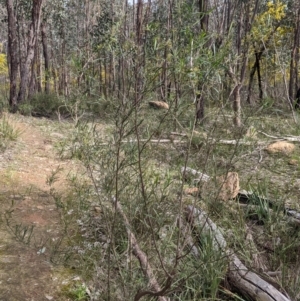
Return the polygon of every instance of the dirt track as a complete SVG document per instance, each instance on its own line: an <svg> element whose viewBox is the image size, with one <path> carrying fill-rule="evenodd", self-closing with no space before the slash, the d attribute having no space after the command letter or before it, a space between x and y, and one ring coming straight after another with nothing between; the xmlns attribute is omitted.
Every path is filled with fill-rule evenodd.
<svg viewBox="0 0 300 301"><path fill-rule="evenodd" d="M60 161L53 147L56 140L63 137L59 132L55 131L46 133L41 127L42 121L38 119L38 125L35 124L35 120L29 117L7 116L12 124L22 132L18 139L4 153L0 153L0 200L1 204L0 243L0 301L24 301L63 300L55 297L61 281L57 268L52 265L49 259L51 254L47 248L43 249L50 240L53 244L59 238L60 228L60 217L53 199L49 194L50 188L46 183L49 175L57 168L62 168L58 180L54 186L62 193L67 186L66 175L76 168L72 161ZM32 236L29 235L33 226ZM24 231L27 231L24 238ZM7 223L11 227L10 231Z"/></svg>

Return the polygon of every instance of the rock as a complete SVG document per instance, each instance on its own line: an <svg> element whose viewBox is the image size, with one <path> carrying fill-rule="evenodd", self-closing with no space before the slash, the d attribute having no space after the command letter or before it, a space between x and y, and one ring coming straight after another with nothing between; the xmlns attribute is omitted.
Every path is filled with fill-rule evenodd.
<svg viewBox="0 0 300 301"><path fill-rule="evenodd" d="M295 149L295 145L289 142L283 141L278 141L276 142L271 144L267 146L266 151L271 154L276 153L283 153L287 155L292 153Z"/></svg>
<svg viewBox="0 0 300 301"><path fill-rule="evenodd" d="M161 101L149 101L150 108L151 107L157 109L164 109L168 110L169 109L169 105L165 102Z"/></svg>
<svg viewBox="0 0 300 301"><path fill-rule="evenodd" d="M220 190L220 191L217 198L223 201L227 201L236 197L238 193L240 188L239 185L239 178L238 173L234 172L228 172L227 176L223 176L217 177L217 183Z"/></svg>

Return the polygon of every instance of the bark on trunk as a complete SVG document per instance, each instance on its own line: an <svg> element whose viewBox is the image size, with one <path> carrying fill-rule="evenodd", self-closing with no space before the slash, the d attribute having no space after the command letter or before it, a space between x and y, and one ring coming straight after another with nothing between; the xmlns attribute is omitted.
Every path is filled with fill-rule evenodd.
<svg viewBox="0 0 300 301"><path fill-rule="evenodd" d="M205 100L202 92L199 92L197 96L196 105L196 120L198 124L198 121L201 125L203 123L205 114Z"/></svg>
<svg viewBox="0 0 300 301"><path fill-rule="evenodd" d="M259 88L259 95L260 95L259 99L262 100L262 96L263 94L261 82L260 69L260 61L263 54L263 52L261 51L255 53L255 62L251 69L249 82L248 91L247 102L250 103L251 103L252 86L254 79L255 72L257 71L258 82Z"/></svg>
<svg viewBox="0 0 300 301"><path fill-rule="evenodd" d="M49 79L50 71L50 61L48 49L47 40L47 31L46 26L44 22L42 22L41 27L41 32L43 51L45 75L45 84L44 89L46 94L49 94L50 90L50 83Z"/></svg>
<svg viewBox="0 0 300 301"><path fill-rule="evenodd" d="M258 54L256 54L257 66L257 74L258 78L259 94L259 98L261 102L263 98L263 94L262 81L260 67L260 59L258 59Z"/></svg>
<svg viewBox="0 0 300 301"><path fill-rule="evenodd" d="M248 88L248 92L247 101L250 105L251 101L252 87L254 76L257 70L257 72L259 89L259 98L261 101L263 97L262 80L260 70L260 63L262 58L265 51L268 47L270 43L272 37L273 37L277 30L280 25L280 23L278 23L274 28L270 34L267 39L260 48L260 49L255 50L255 62L251 69L249 83Z"/></svg>
<svg viewBox="0 0 300 301"><path fill-rule="evenodd" d="M233 102L234 119L233 121L235 126L240 127L241 125L241 104L240 91L242 87L242 85L238 83L234 89L233 94L234 97Z"/></svg>
<svg viewBox="0 0 300 301"><path fill-rule="evenodd" d="M143 38L142 40L143 34L143 10L144 4L142 0L138 0L137 2L136 19L136 25L135 23L136 29L136 36L137 50L135 62L135 95L134 104L137 105L141 102L143 96L142 93L142 87L143 85L142 80L143 58L142 56L143 52Z"/></svg>
<svg viewBox="0 0 300 301"><path fill-rule="evenodd" d="M20 88L17 100L19 104L25 100L28 87L28 83L30 78L31 72L31 68L32 64L35 54L35 48L37 37L38 32L40 27L40 23L41 11L43 0L34 0L33 3L31 15L32 20L30 26L28 37L27 48L27 55L24 63L21 69L21 77Z"/></svg>
<svg viewBox="0 0 300 301"><path fill-rule="evenodd" d="M37 41L36 40L35 53L31 66L31 76L29 84L28 97L29 99L34 96L37 92L41 92L40 76L41 72L40 68L39 49Z"/></svg>
<svg viewBox="0 0 300 301"><path fill-rule="evenodd" d="M289 91L289 101L293 104L294 100L295 90L297 90L298 86L298 78L299 50L300 38L299 40L300 30L300 8L298 8L295 22L294 43L293 48L291 52L290 69Z"/></svg>
<svg viewBox="0 0 300 301"><path fill-rule="evenodd" d="M232 66L230 69L229 74L235 82L235 87L233 91L233 97L234 125L240 128L241 124L241 97L240 92L243 86L245 79L245 75L248 64L248 55L250 44L249 34L255 17L257 13L259 0L255 0L255 7L253 11L250 7L250 3L246 1L240 3L239 14L239 19L237 22L237 30L236 49L236 53L239 58L235 64L236 70L234 74Z"/></svg>
<svg viewBox="0 0 300 301"><path fill-rule="evenodd" d="M12 110L15 111L17 106L17 83L19 62L18 61L18 43L17 39L16 18L14 8L14 0L7 0L6 3L8 18L8 55L9 53L8 60L9 69L10 83L10 87L9 104Z"/></svg>
<svg viewBox="0 0 300 301"><path fill-rule="evenodd" d="M203 91L204 85L203 80L199 79L197 86L198 91L196 97L196 122L203 123L204 118L205 114L205 99L203 95ZM207 34L208 28L209 19L208 8L208 1L206 0L199 0L198 3L198 8L200 15L200 32ZM208 48L209 46L209 42L208 40L206 44L205 42L205 47Z"/></svg>

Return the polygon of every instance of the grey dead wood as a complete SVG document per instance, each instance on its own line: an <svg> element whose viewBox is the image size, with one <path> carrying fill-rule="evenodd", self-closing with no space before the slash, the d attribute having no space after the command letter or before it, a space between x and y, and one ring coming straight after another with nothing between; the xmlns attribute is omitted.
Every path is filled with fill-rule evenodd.
<svg viewBox="0 0 300 301"><path fill-rule="evenodd" d="M283 141L296 142L300 142L300 136L294 136L290 135L283 137L270 135L261 131L258 132L262 134L265 136L270 138L275 139L278 141Z"/></svg>
<svg viewBox="0 0 300 301"><path fill-rule="evenodd" d="M194 182L201 182L199 181L208 182L210 180L210 176L207 175L201 172L196 170L189 167L182 167L181 169L181 173L183 176L185 180L190 179L188 178L194 177Z"/></svg>
<svg viewBox="0 0 300 301"><path fill-rule="evenodd" d="M213 245L216 250L220 250L223 254L228 256L229 264L229 268L227 274L229 282L234 287L242 294L249 297L250 296L253 300L262 301L290 301L290 299L285 296L273 286L255 273L249 270L234 253L234 252L227 247L226 241L221 231L211 219L207 215L204 211L192 206L186 206L185 212L187 221L197 228L201 230L201 235L210 235L213 240Z"/></svg>
<svg viewBox="0 0 300 301"><path fill-rule="evenodd" d="M264 145L267 145L266 146L271 142L282 141L282 140L294 142L300 142L300 136L282 137L268 136L275 138L271 141L256 141L254 142L241 139L237 140L229 140L223 139L217 140L212 138L208 138L207 141L211 143L216 143L228 145L247 145L245 146L259 145L263 147L264 150ZM132 143L143 142L147 142L151 144L185 144L188 142L187 141L176 139L138 139L140 140L134 139L130 139L126 140L122 140L122 143ZM172 132L171 135L176 136L189 137L187 136L189 135L180 133ZM102 143L102 146L108 145L111 143Z"/></svg>
<svg viewBox="0 0 300 301"><path fill-rule="evenodd" d="M125 143L132 143L143 142L147 142L153 144L166 144L170 143L171 144L187 144L187 141L176 139L138 139L140 140L134 139L129 139L127 140L123 140L120 142ZM254 143L254 142L239 140L220 140L208 139L208 141L212 143L216 143L228 145L246 145L251 146L255 144L256 145L265 145L269 143L265 141L258 141ZM103 143L99 145L105 146L103 145L110 145L110 143ZM276 141L278 140L273 140Z"/></svg>
<svg viewBox="0 0 300 301"><path fill-rule="evenodd" d="M154 144L166 144L170 143L177 144L186 144L186 141L177 140L167 139L138 139L140 140L134 139L129 139L127 140L122 140L121 143L124 144L134 144L138 142L138 141L140 142ZM107 146L111 144L112 143L101 143L100 146Z"/></svg>

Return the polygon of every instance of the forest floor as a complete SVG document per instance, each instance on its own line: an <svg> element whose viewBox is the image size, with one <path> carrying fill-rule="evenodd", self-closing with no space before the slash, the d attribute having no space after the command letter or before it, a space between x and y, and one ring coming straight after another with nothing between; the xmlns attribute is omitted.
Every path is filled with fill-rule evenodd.
<svg viewBox="0 0 300 301"><path fill-rule="evenodd" d="M49 251L45 246L50 243L54 244L59 240L62 229L59 212L53 198L50 193L50 188L47 184L47 180L54 170L61 169L58 177L53 187L62 194L69 189L66 179L68 174L76 171L77 167L75 161L65 160L60 160L54 148L55 143L60 139L64 139L63 125L44 119L38 119L14 115L5 115L15 129L19 130L19 138L4 151L0 153L0 198L1 206L0 213L1 217L0 230L0 301L26 301L59 300L55 297L61 285L67 283L76 277L61 267L53 265L49 259Z"/></svg>
<svg viewBox="0 0 300 301"><path fill-rule="evenodd" d="M4 151L0 151L0 301L52 301L86 300L85 295L82 299L69 295L69 290L84 284L73 262L68 266L64 261L68 254L62 250L74 251L81 233L76 223L78 220L71 203L76 197L70 178L76 178L75 186L81 181L89 183L78 160L69 158L68 151L64 146L74 139L74 121L62 121L6 114L4 118L20 133L15 141L10 143ZM296 142L293 153L270 153L264 150L271 143L291 135L296 137L300 136L300 127L295 125L291 119L284 116L275 118L267 116L249 118L248 126L242 134L237 132L225 122L227 117L217 116L215 121L208 123L206 131L211 134L204 144L202 138L193 140L193 146L189 155L192 168L205 172L211 176L224 174L230 170L238 172L240 179L240 188L253 191L279 203L299 211L300 207L299 195L300 187L300 149ZM208 206L205 201L196 199L196 203L208 210L209 214L220 224L236 235L229 236L233 244L244 246L239 254L247 253L244 257L245 261L252 257L245 251L248 247L240 221L244 220L245 229L250 226L261 249L261 254L267 254L263 258L270 271L281 270L284 265L289 272L278 280L284 288L288 285L293 296L299 296L299 259L298 230L280 219L286 219L285 215L258 207L257 212L263 209L262 219L265 224L254 224L243 212L239 213L240 218L236 220L237 213L226 209L226 204L215 203L219 206ZM150 170L160 171L164 161L164 168L176 177L181 166L185 165L184 146L169 147L162 144L151 147L144 153L152 159L147 161ZM163 197L159 206L168 210L174 207L173 200L177 198L178 186L174 180L174 190L170 183L169 203ZM112 131L103 120L95 128L104 140ZM103 279L98 281L94 291L105 291L106 276L103 272ZM236 139L236 135L241 141L238 146L222 143L223 139ZM87 211L94 208L93 199L90 194L83 196L85 202L90 201ZM99 263L99 269L106 269L98 259L91 258L88 252L83 258ZM148 132L148 126L157 124L148 117L144 131ZM66 215L75 226L68 233ZM186 196L187 204L191 203L195 204L195 196ZM59 155L58 146L62 141L64 160ZM64 240L65 236L73 242L64 249ZM116 272L116 278L111 281L118 287L120 281ZM89 261L87 261L85 270L90 270ZM49 186L50 178L56 180ZM275 238L282 243L274 244ZM220 143L207 143L210 141L220 141ZM128 163L133 157L128 156ZM98 256L100 249L95 249ZM89 288L94 286L89 283ZM121 297L117 300L125 300Z"/></svg>

